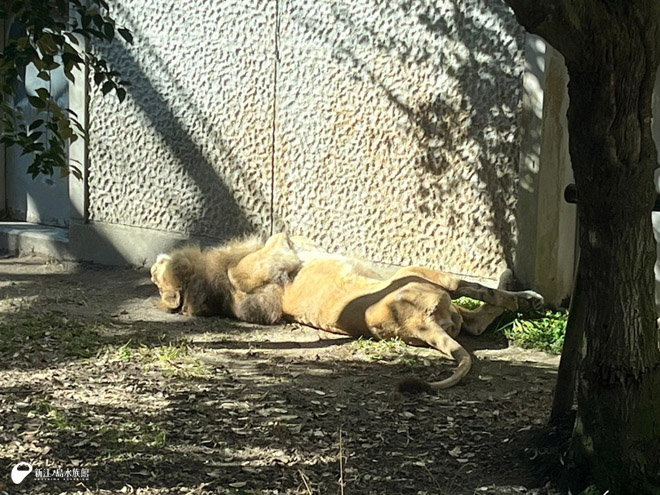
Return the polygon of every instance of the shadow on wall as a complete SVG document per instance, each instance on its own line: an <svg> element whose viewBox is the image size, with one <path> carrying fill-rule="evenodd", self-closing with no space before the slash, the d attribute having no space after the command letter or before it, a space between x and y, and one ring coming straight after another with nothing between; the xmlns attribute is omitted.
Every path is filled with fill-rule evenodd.
<svg viewBox="0 0 660 495"><path fill-rule="evenodd" d="M513 251L515 247L515 218L504 213L512 210L512 204L507 204L508 194L517 189L517 175L519 143L515 141L506 141L504 134L511 129L496 129L492 122L502 115L512 116L518 112L518 108L507 106L507 84L521 84L521 80L512 73L506 74L507 67L513 73L521 55L512 49L499 51L503 56L496 60L476 56L483 54L484 47L492 45L499 36L494 26L473 26L474 18L468 18L457 8L451 9L451 17L431 6L428 12L419 16L419 20L431 33L446 33L465 44L467 58L461 64L447 65L447 72L456 85L459 98L450 101L442 94L416 111L408 108L406 112L414 124L421 128L424 134L425 155L420 157L419 164L434 174L441 175L447 173L455 165L463 143L474 143L478 147L476 155L464 161L462 165L475 171L484 198L489 204L495 221L492 230L503 249L507 265L513 267ZM484 6L494 18L502 15L502 7L489 2ZM491 103L488 113L478 112L485 107L480 103L487 98ZM508 36L515 39L518 33L508 32ZM511 26L502 22L498 28ZM510 159L509 163L501 163L502 159Z"/></svg>
<svg viewBox="0 0 660 495"><path fill-rule="evenodd" d="M382 92L400 114L405 115L418 139L418 155L413 164L423 172L418 185L418 213L433 216L442 215L448 222L463 221L460 233L464 235L477 228L490 230L499 243L507 265L513 266L517 235L515 213L518 183L518 166L520 149L519 128L523 65L522 51L524 35L504 2L466 2L458 0L431 3L402 0L380 8L375 14L381 18L370 23L358 18L345 6L333 3L330 10L332 30L291 10L292 19L331 50L333 59L348 69L349 77L365 79ZM401 80L414 71L422 71L434 80L423 89L432 88L432 93L401 85ZM486 206L477 214L461 205L457 197L466 187L473 191L472 197ZM391 26L383 20L402 17L415 34L410 36L397 25ZM402 75L383 72L381 58L387 58L390 72L399 68ZM335 30L352 36L335 36Z"/></svg>
<svg viewBox="0 0 660 495"><path fill-rule="evenodd" d="M232 151L232 146L223 139L217 124L208 120L208 112L196 106L195 100L190 93L195 89L180 83L178 77L160 57L147 36L141 36L134 26L138 26L129 8L123 8L121 14L123 22L131 28L139 45L140 61L123 45L116 43L95 47L131 84L128 88L129 99L148 120L150 129L155 130L158 135L156 147L164 146L169 153L167 164L156 160L144 161L144 157L130 157L131 164L122 164L121 169L139 176L135 181L139 186L125 194L125 183L116 174L109 188L103 159L91 162L90 183L90 203L95 202L94 211L110 212L110 223L132 225L188 235L227 239L250 233L266 231L258 213L247 212L234 195L237 189L250 198L250 204L257 211L270 211L270 202L256 181L251 180L247 164ZM104 145L106 138L99 129L98 147L106 146L105 155L113 156L112 146L117 146L117 139ZM222 176L226 170L235 171L239 186L226 184ZM124 205L125 211L113 204L113 196L130 196ZM163 200L163 196L168 196L168 188L174 201ZM214 160L217 155L222 156L221 164ZM162 91L163 80L167 87L167 94ZM130 126L139 124L126 125L127 132L133 132ZM210 137L202 142L199 135ZM171 102L172 94L176 96L177 102ZM153 142L146 142L145 146L154 146ZM114 188L116 192L107 191Z"/></svg>
<svg viewBox="0 0 660 495"><path fill-rule="evenodd" d="M402 29L390 31L355 19L342 4L332 3L329 9L332 25L350 32L350 37L336 35L335 27L329 30L289 5L290 15L329 48L334 60L347 67L346 77L366 78L404 119L417 141L415 158L417 197L415 215L445 219L451 231L463 236L473 233L483 243L497 244L483 232L492 233L507 264L512 265L517 233L515 215L519 145L517 136L520 105L522 33L502 2L468 2L449 0L432 5L400 0L373 13L384 18L404 17L422 41L417 44L402 36ZM146 33L142 33L131 8L122 7L121 18L135 33L136 49L101 45L98 50L132 83L129 100L158 135L157 152L169 160L164 164L148 158L141 150L125 155L131 163L122 163L109 179L99 167L107 163L102 158L115 156L112 148L122 145L118 137L96 143L106 155L95 155L90 181L91 202L95 212L110 211L108 223L139 225L164 231L227 238L255 231L266 232L263 219L273 210L269 191L250 176L261 156L241 156L236 144L244 138L228 139L221 112L202 107L194 86L179 66L173 66ZM404 85L406 93L386 76L372 69L361 44L411 72L426 63L423 77L430 79L428 92ZM138 179L124 179L128 172L138 175ZM248 125L238 120L243 132ZM169 175L169 180L164 186L162 178ZM265 134L258 127L253 134ZM269 55L257 54L268 61ZM473 252L485 252L483 246ZM124 126L145 125L138 122Z"/></svg>

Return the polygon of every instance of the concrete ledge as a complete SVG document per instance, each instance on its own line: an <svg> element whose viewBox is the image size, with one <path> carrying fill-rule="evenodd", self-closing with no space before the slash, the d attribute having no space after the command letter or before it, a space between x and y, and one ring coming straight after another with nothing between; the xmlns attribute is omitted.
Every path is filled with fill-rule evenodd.
<svg viewBox="0 0 660 495"><path fill-rule="evenodd" d="M179 234L113 224L80 221L72 220L69 229L45 226L26 222L0 222L0 250L14 255L23 254L36 254L63 260L87 261L105 265L126 266L148 266L154 262L157 255L186 242L197 242L202 245L218 244L219 240L207 238L193 238Z"/></svg>
<svg viewBox="0 0 660 495"><path fill-rule="evenodd" d="M70 259L69 252L69 241L68 230L64 228L46 226L22 222L0 222L0 250L14 255L25 254L34 254L61 259Z"/></svg>
<svg viewBox="0 0 660 495"><path fill-rule="evenodd" d="M70 228L70 253L76 260L93 262L101 264L123 266L127 265L140 266L149 266L154 262L157 255L185 242L198 242L202 244L208 244L220 242L216 240L195 239L185 235L135 227L113 224L94 222L85 223L81 221L72 221Z"/></svg>
<svg viewBox="0 0 660 495"><path fill-rule="evenodd" d="M27 223L0 223L0 251L8 251L13 254L25 254L34 253L64 260L92 262L104 265L148 267L154 262L159 253L167 252L176 247L189 242L195 242L203 246L212 246L221 243L222 239L198 236L190 236L174 233L101 222L84 222L80 220L72 220L69 229L50 227ZM499 284L496 280L462 274L453 274L462 278L481 283L490 287L495 287ZM389 265L373 262L383 273L392 272L401 267L395 265Z"/></svg>

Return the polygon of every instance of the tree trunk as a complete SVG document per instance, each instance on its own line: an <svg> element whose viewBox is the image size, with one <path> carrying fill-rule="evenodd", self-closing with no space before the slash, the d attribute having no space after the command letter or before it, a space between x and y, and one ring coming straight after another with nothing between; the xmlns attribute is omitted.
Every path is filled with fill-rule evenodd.
<svg viewBox="0 0 660 495"><path fill-rule="evenodd" d="M572 445L573 457L580 467L588 469L599 487L617 494L652 493L651 485L659 489L658 464L660 457L660 373L654 303L654 281L653 270L656 254L650 215L655 196L653 172L657 165L655 147L651 135L651 98L655 77L655 65L651 71L642 46L631 47L627 40L613 37L614 46L592 54L593 58L586 64L582 61L568 61L570 106L568 110L570 149L580 200L578 204L581 254L580 267L586 304L585 329L586 352L578 377L578 417Z"/></svg>
<svg viewBox="0 0 660 495"><path fill-rule="evenodd" d="M650 216L654 200L653 173L657 165L656 149L651 135L652 95L658 62L660 35L660 3L655 0L610 1L606 0L507 0L526 29L541 35L564 55L569 73L569 148L578 191L579 239L581 249L580 270L585 307L584 326L584 354L578 376L578 413L568 461L582 474L581 480L595 483L601 491L616 495L660 493L660 361L654 303L654 283L653 268L656 256Z"/></svg>

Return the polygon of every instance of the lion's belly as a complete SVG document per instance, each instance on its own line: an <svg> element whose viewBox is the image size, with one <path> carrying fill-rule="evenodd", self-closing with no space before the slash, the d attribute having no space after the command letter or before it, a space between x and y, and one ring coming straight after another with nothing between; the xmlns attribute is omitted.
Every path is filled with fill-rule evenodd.
<svg viewBox="0 0 660 495"><path fill-rule="evenodd" d="M351 302L370 291L372 286L376 281L353 273L350 263L346 263L340 259L325 258L307 261L298 273L292 283L285 288L282 305L284 314L295 321L328 331L353 335L371 335L364 320L363 311L356 311L351 308Z"/></svg>

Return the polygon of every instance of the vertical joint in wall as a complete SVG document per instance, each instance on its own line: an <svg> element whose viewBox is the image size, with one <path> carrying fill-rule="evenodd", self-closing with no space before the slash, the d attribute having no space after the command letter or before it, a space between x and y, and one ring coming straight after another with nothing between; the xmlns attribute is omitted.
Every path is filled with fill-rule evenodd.
<svg viewBox="0 0 660 495"><path fill-rule="evenodd" d="M280 17L279 0L275 0L275 21L274 44L273 77L272 115L271 134L271 160L270 193L270 225L269 229L270 235L274 235L274 229L275 187L276 135L277 113L277 93L278 73L280 58L279 46L280 26Z"/></svg>

